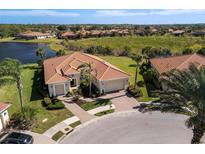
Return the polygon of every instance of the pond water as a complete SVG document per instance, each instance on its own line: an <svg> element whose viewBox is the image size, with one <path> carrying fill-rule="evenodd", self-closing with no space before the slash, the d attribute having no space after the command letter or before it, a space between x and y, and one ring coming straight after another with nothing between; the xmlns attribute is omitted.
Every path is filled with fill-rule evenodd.
<svg viewBox="0 0 205 154"><path fill-rule="evenodd" d="M34 63L38 61L40 59L36 56L36 52L37 48L42 47L45 49L47 58L48 57L52 57L55 56L55 52L50 49L47 45L48 44L38 43L28 43L4 42L0 42L0 61L7 57L17 59L21 61L23 63Z"/></svg>

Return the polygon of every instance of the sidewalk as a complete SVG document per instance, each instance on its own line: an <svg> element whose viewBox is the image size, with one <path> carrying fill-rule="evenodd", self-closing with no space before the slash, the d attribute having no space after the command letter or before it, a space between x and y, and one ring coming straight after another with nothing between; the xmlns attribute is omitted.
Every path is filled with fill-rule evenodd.
<svg viewBox="0 0 205 154"><path fill-rule="evenodd" d="M97 113L109 110L114 109L115 109L115 105L111 104L113 105L108 105L99 107L91 110L87 111L89 114L94 115Z"/></svg>
<svg viewBox="0 0 205 154"><path fill-rule="evenodd" d="M71 124L80 120L77 116L73 116L73 117L67 119L57 124L49 129L45 132L42 134L50 138L53 138L51 137L63 128Z"/></svg>

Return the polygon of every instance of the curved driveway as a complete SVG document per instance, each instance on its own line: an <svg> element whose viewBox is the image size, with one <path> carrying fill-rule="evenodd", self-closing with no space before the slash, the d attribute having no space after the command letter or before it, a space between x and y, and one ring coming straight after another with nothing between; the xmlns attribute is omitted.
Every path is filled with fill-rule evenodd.
<svg viewBox="0 0 205 154"><path fill-rule="evenodd" d="M82 125L73 132L68 136L61 141L61 143L79 143L86 144L91 143L96 144L105 143L109 144L110 143L141 143L190 143L191 137L192 137L192 133L191 129L187 129L184 123L187 117L180 115L172 114L164 113L164 114L157 112L151 114L149 113L143 114L136 111L132 112L115 113L116 114L109 115L99 119L91 121L86 124Z"/></svg>

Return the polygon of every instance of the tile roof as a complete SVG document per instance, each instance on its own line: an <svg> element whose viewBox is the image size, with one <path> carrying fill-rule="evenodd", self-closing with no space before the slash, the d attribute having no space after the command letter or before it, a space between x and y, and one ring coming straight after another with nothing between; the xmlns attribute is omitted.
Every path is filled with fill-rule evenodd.
<svg viewBox="0 0 205 154"><path fill-rule="evenodd" d="M26 32L20 33L20 36L25 36L32 37L45 36L51 35L47 33L37 32L28 31Z"/></svg>
<svg viewBox="0 0 205 154"><path fill-rule="evenodd" d="M171 71L171 70L176 69L180 70L187 69L191 63L195 64L198 67L205 66L205 57L202 56L195 53L195 54L188 55L176 56L164 58L155 58L150 60L151 63L155 68L158 72L160 74Z"/></svg>
<svg viewBox="0 0 205 154"><path fill-rule="evenodd" d="M75 53L69 55L58 57L48 59L44 61L44 69L45 83L48 84L60 82L63 82L69 80L69 75L79 73L78 67L84 63L91 63L93 69L92 74L96 79L101 80L110 80L120 78L129 78L129 75L123 71L114 66L107 62L96 56L91 55L79 52L73 52Z"/></svg>
<svg viewBox="0 0 205 154"><path fill-rule="evenodd" d="M3 103L0 102L0 112L1 112L7 109L10 105L11 104Z"/></svg>

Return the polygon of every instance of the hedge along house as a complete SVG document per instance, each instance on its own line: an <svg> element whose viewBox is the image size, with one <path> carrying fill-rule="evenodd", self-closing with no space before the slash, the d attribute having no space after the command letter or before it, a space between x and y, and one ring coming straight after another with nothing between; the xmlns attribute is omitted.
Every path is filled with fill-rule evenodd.
<svg viewBox="0 0 205 154"><path fill-rule="evenodd" d="M48 59L44 61L44 68L45 84L49 86L48 87L50 97L53 96L65 95L70 90L75 89L80 85L80 81L81 71L77 68L84 63L91 63L92 69L92 83L99 89L102 94L105 93L117 91L127 89L129 80L129 76L128 74L112 65L96 56L91 55L79 52L75 52L75 53L69 55L58 57Z"/></svg>
<svg viewBox="0 0 205 154"><path fill-rule="evenodd" d="M177 69L178 70L184 70L188 68L191 63L195 65L197 68L204 67L205 65L205 57L195 53L194 54L184 55L179 56L175 56L163 58L154 58L150 60L150 62L152 66L155 70L157 73L159 78L164 73L166 73L173 70ZM163 83L161 88L166 89L166 87Z"/></svg>

